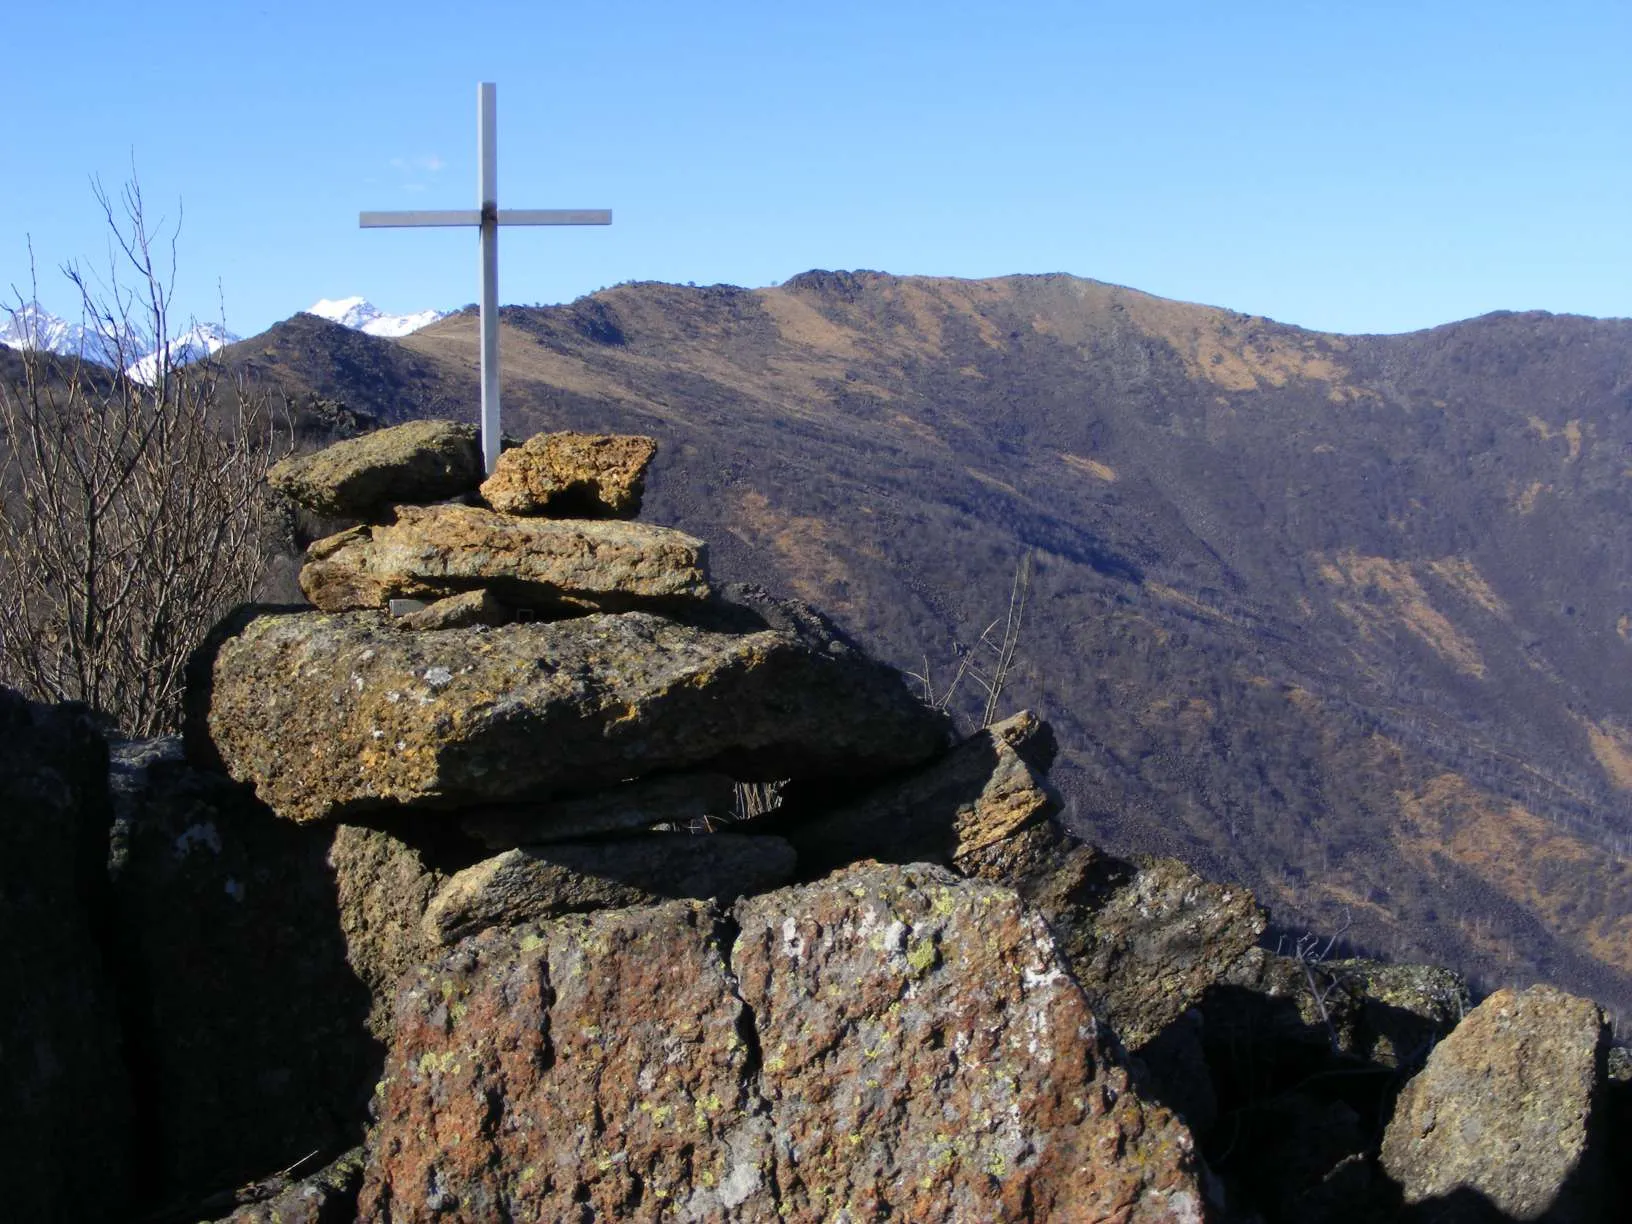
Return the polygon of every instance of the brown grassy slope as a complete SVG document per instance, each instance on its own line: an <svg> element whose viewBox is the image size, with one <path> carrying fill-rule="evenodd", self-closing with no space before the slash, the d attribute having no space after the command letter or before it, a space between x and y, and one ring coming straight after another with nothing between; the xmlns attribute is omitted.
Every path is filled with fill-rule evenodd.
<svg viewBox="0 0 1632 1224"><path fill-rule="evenodd" d="M722 577L759 580L818 602L892 662L948 678L955 649L1001 613L1019 549L1038 549L1038 573L1019 666L1004 705L1039 707L1058 725L1073 820L1117 849L1177 852L1213 876L1250 882L1287 925L1348 932L1362 947L1454 964L1493 982L1544 976L1631 1008L1632 811L1632 563L1622 537L1632 509L1632 323L1504 314L1402 337L1333 337L1060 275L969 281L816 272L766 291L630 284L560 308L505 311L506 431L569 427L644 430L663 442L646 515L709 538ZM408 338L400 347L435 366L426 394L474 403L475 319L464 314Z"/></svg>

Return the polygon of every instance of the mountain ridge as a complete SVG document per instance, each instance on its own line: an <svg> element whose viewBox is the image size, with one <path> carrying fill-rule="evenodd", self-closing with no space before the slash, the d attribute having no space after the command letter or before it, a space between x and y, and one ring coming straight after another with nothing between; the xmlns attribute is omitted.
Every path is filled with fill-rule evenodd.
<svg viewBox="0 0 1632 1224"><path fill-rule="evenodd" d="M821 604L880 655L942 683L1005 602L1018 555L1035 549L1038 573L1010 694L1056 722L1072 819L1118 851L1176 853L1215 879L1241 878L1289 921L1392 956L1443 961L1493 981L1546 975L1625 1009L1632 1001L1632 897L1625 865L1632 820L1632 684L1618 660L1632 635L1632 574L1615 542L1632 493L1632 322L1509 311L1398 336L1336 336L1058 274L977 281L814 271L767 289L626 284L559 307L503 310L506 430L581 428L652 433L663 444L649 490L648 517L714 541L715 568L727 579L773 572L789 592ZM326 394L392 418L475 415L475 317L465 312L399 341L352 340L308 327L237 346L261 368L322 382Z"/></svg>

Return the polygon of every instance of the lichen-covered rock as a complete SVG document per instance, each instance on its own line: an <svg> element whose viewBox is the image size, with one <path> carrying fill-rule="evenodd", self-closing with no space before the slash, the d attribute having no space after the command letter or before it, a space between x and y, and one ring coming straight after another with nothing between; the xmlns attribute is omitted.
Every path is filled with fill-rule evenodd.
<svg viewBox="0 0 1632 1224"><path fill-rule="evenodd" d="M702 771L656 775L611 787L593 794L533 804L490 806L460 813L460 825L465 834L491 849L502 850L526 844L559 842L611 833L648 829L656 825L701 826L733 816L736 784L725 774Z"/></svg>
<svg viewBox="0 0 1632 1224"><path fill-rule="evenodd" d="M638 612L424 634L399 632L382 614L325 614L262 615L215 646L208 692L190 696L207 707L207 728L215 752L234 778L253 782L260 797L286 818L305 821L404 804L440 807L539 799L566 788L581 790L664 770L706 766L747 780L873 774L921 763L944 744L945 720L913 699L896 673L855 654L815 654L788 634L772 631L725 635Z"/></svg>
<svg viewBox="0 0 1632 1224"><path fill-rule="evenodd" d="M746 899L735 910L741 931L731 960L757 1033L776 1144L771 1169L780 1205L794 1219L1060 1220L1200 1220L1201 1206L1189 1133L1168 1111L1139 1100L1113 1056L1043 921L1024 907L1013 891L924 866L862 864L815 884Z"/></svg>
<svg viewBox="0 0 1632 1224"><path fill-rule="evenodd" d="M454 874L429 903L422 923L426 938L436 944L447 944L489 926L533 921L569 913L661 902L667 899L713 900L726 905L745 893L766 891L791 880L797 859L792 848L782 837L715 834L660 833L599 842L515 847Z"/></svg>
<svg viewBox="0 0 1632 1224"><path fill-rule="evenodd" d="M1506 1214L1503 1218L1573 1224L1604 1220L1603 1172L1595 1150L1609 1030L1597 1005L1544 985L1522 991L1500 990L1486 999L1431 1053L1424 1068L1403 1090L1382 1142L1382 1167L1401 1185L1407 1203L1466 1198Z"/></svg>
<svg viewBox="0 0 1632 1224"><path fill-rule="evenodd" d="M501 515L480 507L450 504L424 507L398 506L394 523L349 531L314 542L299 576L302 592L319 609L332 612L384 607L391 598L439 599L480 587L490 589L507 605L545 610L582 609L624 610L641 606L673 607L709 597L703 542L673 529L623 521L531 519Z"/></svg>
<svg viewBox="0 0 1632 1224"><path fill-rule="evenodd" d="M420 852L388 831L342 824L335 826L326 859L334 874L336 923L344 940L347 961L373 999L367 1022L369 1031L381 1039L388 1034L390 1011L399 977L431 956L437 945L425 937L422 924L428 906L447 878L439 871L426 865Z"/></svg>
<svg viewBox="0 0 1632 1224"><path fill-rule="evenodd" d="M38 705L0 687L0 1031L0 1161L9 1172L0 1199L3 1213L16 1220L106 1220L126 1218L132 1161L132 1106L114 997L98 936L108 903L105 868L109 811L106 744L84 707Z"/></svg>
<svg viewBox="0 0 1632 1224"><path fill-rule="evenodd" d="M474 491L482 478L482 462L477 431L473 426L442 420L414 421L342 441L315 453L284 459L268 471L268 483L301 505L323 515L341 517L373 517L397 503L431 502Z"/></svg>
<svg viewBox="0 0 1632 1224"><path fill-rule="evenodd" d="M327 864L328 830L295 828L221 776L186 765L174 739L116 744L112 772L116 813L110 933L126 1020L128 1061L143 1074L139 1133L148 1194L160 1200L236 1184L317 1150L332 1150L356 1142L377 1068L377 1050L363 1026L370 1000L350 968L335 914L335 885Z"/></svg>
<svg viewBox="0 0 1632 1224"><path fill-rule="evenodd" d="M513 617L513 612L486 589L477 589L441 599L418 611L399 617L398 624L401 629L416 631L432 631L480 626L495 627L508 623Z"/></svg>
<svg viewBox="0 0 1632 1224"><path fill-rule="evenodd" d="M769 1145L768 1120L756 1115L746 1011L733 991L713 912L700 902L675 903L557 919L536 928L490 930L461 944L404 989L397 1001L393 1040L377 1099L358 1220L379 1222L601 1219L775 1219L775 1204L760 1163Z"/></svg>
<svg viewBox="0 0 1632 1224"><path fill-rule="evenodd" d="M718 916L701 903L681 902L553 920L534 928L487 931L463 942L400 994L359 1208L362 1221L533 1219L871 1220L876 1218L1199 1221L1202 1210L1189 1134L1165 1111L1140 1101L1100 1040L1094 1019L1041 924L1010 891L929 868L870 865L740 903L741 930L728 957Z"/></svg>
<svg viewBox="0 0 1632 1224"><path fill-rule="evenodd" d="M482 497L495 511L519 515L549 514L564 517L635 516L639 511L646 469L656 451L656 442L648 437L561 432L535 435L520 446L503 451L491 476L480 487Z"/></svg>

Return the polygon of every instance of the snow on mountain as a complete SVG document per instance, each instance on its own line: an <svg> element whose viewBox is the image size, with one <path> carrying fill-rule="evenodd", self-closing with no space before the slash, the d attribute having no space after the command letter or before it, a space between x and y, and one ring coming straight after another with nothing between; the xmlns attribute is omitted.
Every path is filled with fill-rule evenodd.
<svg viewBox="0 0 1632 1224"><path fill-rule="evenodd" d="M319 316L354 330L358 330L370 335L389 338L405 336L445 317L447 312L428 310L402 315L385 314L362 297L350 297L336 300L326 299L320 300L304 312Z"/></svg>
<svg viewBox="0 0 1632 1224"><path fill-rule="evenodd" d="M0 344L18 350L37 349L68 357L83 355L89 359L96 360L103 347L101 337L81 324L73 324L48 312L36 302L24 305L20 309L0 308Z"/></svg>
<svg viewBox="0 0 1632 1224"><path fill-rule="evenodd" d="M216 323L201 323L196 325L169 343L169 359L172 366L184 365L207 356L240 339ZM150 385L156 377L160 355L156 352L139 359L125 370L131 380Z"/></svg>

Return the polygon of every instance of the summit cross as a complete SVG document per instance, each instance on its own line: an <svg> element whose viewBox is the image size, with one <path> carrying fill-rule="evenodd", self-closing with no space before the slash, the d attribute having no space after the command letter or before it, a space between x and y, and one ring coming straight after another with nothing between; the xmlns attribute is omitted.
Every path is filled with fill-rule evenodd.
<svg viewBox="0 0 1632 1224"><path fill-rule="evenodd" d="M500 452L500 401L497 268L497 230L500 225L552 226L561 225L611 225L611 210L499 210L497 203L496 86L488 82L478 86L479 210L434 211L361 211L359 221L361 228L475 226L479 231L481 282L480 306L481 436L484 470L491 475Z"/></svg>

